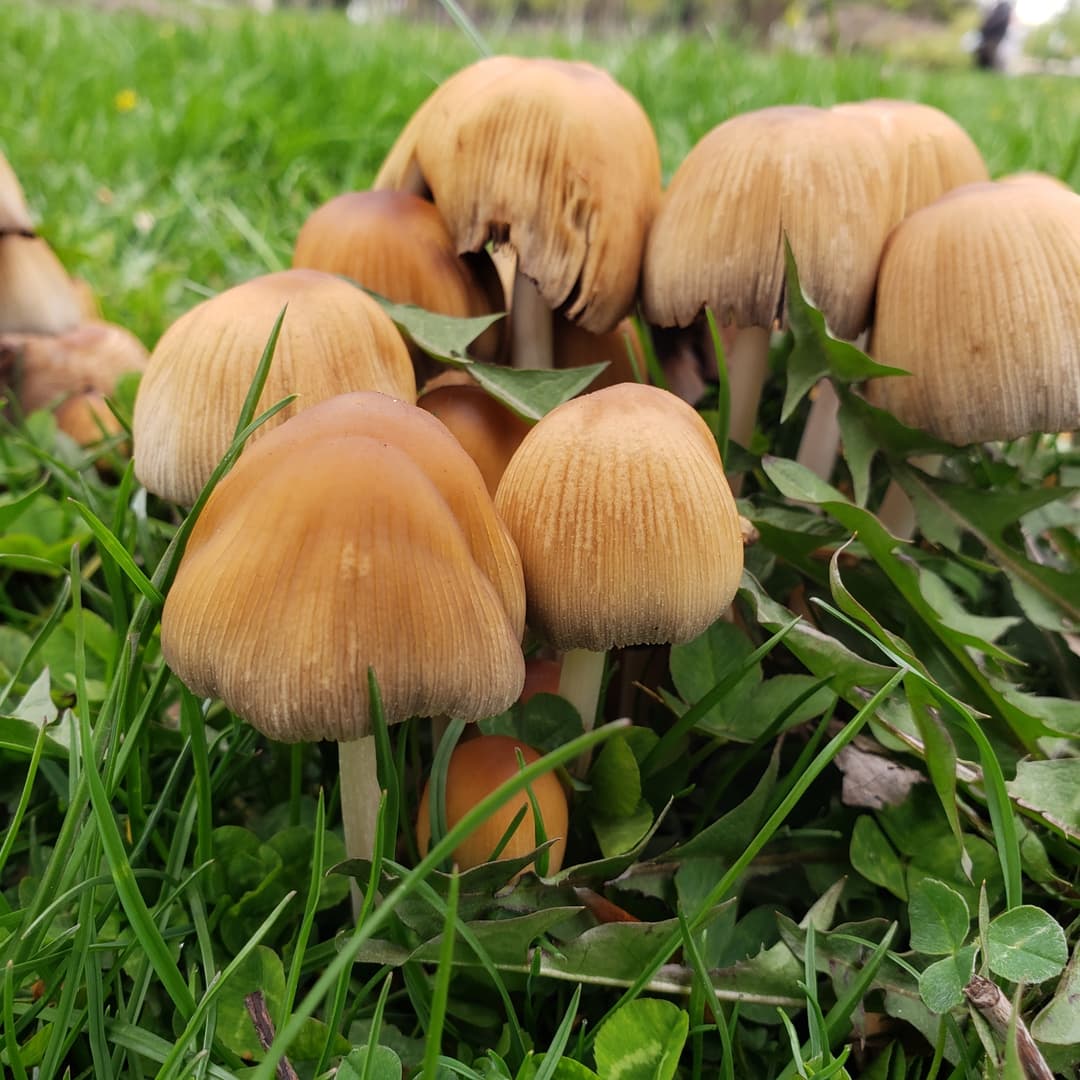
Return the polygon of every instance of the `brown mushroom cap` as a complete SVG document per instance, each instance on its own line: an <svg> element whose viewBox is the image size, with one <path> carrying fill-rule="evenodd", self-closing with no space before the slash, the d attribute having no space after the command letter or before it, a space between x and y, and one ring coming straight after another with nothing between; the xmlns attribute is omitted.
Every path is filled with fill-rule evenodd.
<svg viewBox="0 0 1080 1080"><path fill-rule="evenodd" d="M493 584L519 640L524 633L525 603L521 561L507 529L498 517L479 470L448 429L429 412L383 394L367 391L340 395L317 404L296 415L288 424L290 445L297 446L307 441L339 436L366 436L397 447L406 453L436 487L457 520L478 566ZM254 458L252 469L257 469L264 457L277 453L274 443L266 450L262 442L244 456Z"/></svg>
<svg viewBox="0 0 1080 1080"><path fill-rule="evenodd" d="M0 233L0 333L23 333L62 334L78 325L82 317L81 305L70 278L55 254L43 239L12 233Z"/></svg>
<svg viewBox="0 0 1080 1080"><path fill-rule="evenodd" d="M478 467L488 491L493 499L507 464L530 429L530 425L493 398L481 386L473 384L441 385L424 391L416 403L444 424Z"/></svg>
<svg viewBox="0 0 1080 1080"><path fill-rule="evenodd" d="M525 572L528 623L556 648L600 651L623 645L687 641L703 631L730 605L741 576L743 553L738 516L713 436L699 414L672 394L644 384L621 384L565 402L546 415L527 436L505 471L495 502L518 547Z"/></svg>
<svg viewBox="0 0 1080 1080"><path fill-rule="evenodd" d="M405 191L368 191L341 194L313 212L299 232L293 256L293 266L343 275L397 303L412 304L429 311L456 317L484 316L505 310L501 283L488 252L480 251L459 257L444 221L433 204ZM498 321L474 342L470 352L479 360L498 363L506 347L506 320Z"/></svg>
<svg viewBox="0 0 1080 1080"><path fill-rule="evenodd" d="M881 135L869 123L834 111L798 106L766 108L734 117L715 128L697 144L676 172L650 232L643 270L643 301L648 319L660 326L688 326L708 304L722 324L731 321L741 327L771 328L783 315L785 283L784 234L790 240L804 292L824 313L832 332L852 339L866 326L881 249L893 220L890 157Z"/></svg>
<svg viewBox="0 0 1080 1080"><path fill-rule="evenodd" d="M33 233L33 225L20 184L14 171L5 157L0 152L0 235L10 232L28 234Z"/></svg>
<svg viewBox="0 0 1080 1080"><path fill-rule="evenodd" d="M294 392L300 398L253 433L253 444L293 414L320 401L351 390L373 389L411 402L415 400L415 381L407 350L392 321L370 297L338 277L312 270L291 270L260 277L222 293L190 310L167 330L153 352L136 401L133 428L137 477L150 491L183 504L192 503L228 447L260 357L283 306L289 305L267 381L258 405L259 412Z"/></svg>
<svg viewBox="0 0 1080 1080"><path fill-rule="evenodd" d="M54 404L69 396L88 392L111 395L121 374L145 369L148 354L141 342L127 330L114 324L98 322L88 322L63 335L0 334L0 386L12 388L22 412L26 414Z"/></svg>
<svg viewBox="0 0 1080 1080"><path fill-rule="evenodd" d="M507 708L519 694L525 676L519 640L494 586L478 566L456 518L436 487L403 449L371 437L336 432L321 439L291 437L287 423L265 437L259 455L244 455L213 493L194 529L163 611L160 640L166 661L195 693L216 696L266 735L286 741L322 739L353 740L369 734L368 667L375 669L388 722L446 713L474 720Z"/></svg>
<svg viewBox="0 0 1080 1080"><path fill-rule="evenodd" d="M1027 433L1067 431L1080 427L1080 235L1080 196L1043 183L984 183L961 187L902 221L891 236L882 261L871 350L877 361L911 371L912 377L887 377L870 382L867 392L871 401L910 424L956 444L1014 438Z"/></svg>
<svg viewBox="0 0 1080 1080"><path fill-rule="evenodd" d="M68 397L57 409L55 415L58 428L81 446L90 446L107 437L122 434L123 427L109 408L105 397L96 391L88 391Z"/></svg>
<svg viewBox="0 0 1080 1080"><path fill-rule="evenodd" d="M883 136L894 159L895 197L894 225L907 215L936 200L948 191L960 186L990 179L987 167L977 147L966 131L945 112L925 104L895 99L872 99L835 106L832 111L864 119L875 124Z"/></svg>
<svg viewBox="0 0 1080 1080"><path fill-rule="evenodd" d="M496 57L480 61L451 78L432 94L405 129L377 177L375 187L429 193L449 227L459 251L478 251L492 239L516 250L518 271L533 281L548 306L596 333L610 330L629 311L636 290L644 241L660 195L659 154L649 120L635 99L604 72L588 64L555 60Z"/></svg>

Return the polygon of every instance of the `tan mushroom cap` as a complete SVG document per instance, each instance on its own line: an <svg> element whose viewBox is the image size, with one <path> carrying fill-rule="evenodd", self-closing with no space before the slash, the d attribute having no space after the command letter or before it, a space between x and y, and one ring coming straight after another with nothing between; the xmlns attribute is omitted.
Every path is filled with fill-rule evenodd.
<svg viewBox="0 0 1080 1080"><path fill-rule="evenodd" d="M494 586L519 641L524 632L525 606L523 575L520 558L506 527L498 516L479 470L448 428L427 411L380 393L367 391L340 395L317 404L296 415L288 424L289 445L336 436L367 437L396 446L406 453L436 487L459 523L477 564ZM257 469L265 456L270 461L277 444L263 442L244 455L253 458L251 469Z"/></svg>
<svg viewBox="0 0 1080 1080"><path fill-rule="evenodd" d="M447 428L478 468L490 495L493 499L503 473L514 453L530 429L530 425L492 397L480 385L439 385L422 393L418 400L418 406L438 419Z"/></svg>
<svg viewBox="0 0 1080 1080"><path fill-rule="evenodd" d="M293 255L293 266L343 275L395 302L416 305L426 310L455 317L484 316L505 310L501 281L486 250L459 256L443 219L432 203L404 191L368 191L341 194L313 212L300 230ZM474 342L470 350L477 359L498 363L506 347L506 320L500 320Z"/></svg>
<svg viewBox="0 0 1080 1080"><path fill-rule="evenodd" d="M605 72L588 64L555 60L496 57L478 62L449 79L426 101L403 132L376 179L375 186L430 194L454 237L458 251L479 251L491 238L516 250L518 271L533 281L547 304L593 332L609 331L629 311L636 291L645 236L660 196L660 158L651 125L637 101Z"/></svg>
<svg viewBox="0 0 1080 1080"><path fill-rule="evenodd" d="M4 155L0 152L0 234L11 233L33 234L33 225L21 186L14 171Z"/></svg>
<svg viewBox="0 0 1080 1080"><path fill-rule="evenodd" d="M743 552L738 516L713 436L699 414L674 395L649 385L621 384L565 402L545 416L528 435L506 469L495 502L517 545L525 568L528 624L558 649L601 650L624 645L688 641L702 632L730 605L741 576Z"/></svg>
<svg viewBox="0 0 1080 1080"><path fill-rule="evenodd" d="M894 225L909 214L934 201L950 190L965 184L989 180L989 173L981 154L971 137L952 117L938 109L922 103L891 99L873 99L834 106L834 112L865 119L875 124L884 137L894 158L895 196Z"/></svg>
<svg viewBox="0 0 1080 1080"><path fill-rule="evenodd" d="M661 326L688 326L708 304L721 324L732 321L739 326L770 328L783 314L785 283L784 234L791 243L804 292L823 312L834 335L852 339L866 326L881 249L893 220L890 157L882 136L864 121L834 111L800 106L766 108L734 117L715 128L697 144L674 175L650 233L643 271L643 300L648 320Z"/></svg>
<svg viewBox="0 0 1080 1080"><path fill-rule="evenodd" d="M88 322L65 334L60 335L0 334L0 386L11 388L24 414L52 405L69 396L88 392L103 395L113 394L121 374L145 369L148 353L139 339L122 327L110 323Z"/></svg>
<svg viewBox="0 0 1080 1080"><path fill-rule="evenodd" d="M1072 188L1064 181L1058 177L1044 172L1036 171L1020 171L1000 177L996 182L1004 184L1029 184L1046 185L1058 190L1066 192L1072 192Z"/></svg>
<svg viewBox="0 0 1080 1080"><path fill-rule="evenodd" d="M15 233L0 234L0 333L15 332L24 333L61 334L76 327L82 319L81 304L66 270L44 240Z"/></svg>
<svg viewBox="0 0 1080 1080"><path fill-rule="evenodd" d="M449 714L475 720L507 708L519 694L525 674L519 641L495 588L476 564L461 528L436 487L403 449L367 436L334 433L322 439L291 439L287 423L265 437L259 457L245 455L215 490L193 531L162 615L162 653L175 672L196 693L215 696L265 734L279 740L354 740L369 734L368 667L375 669L388 723L412 717Z"/></svg>
<svg viewBox="0 0 1080 1080"><path fill-rule="evenodd" d="M58 428L65 433L81 446L90 446L107 437L121 434L124 428L109 408L105 397L96 391L86 391L67 398L57 409L55 415Z"/></svg>
<svg viewBox="0 0 1080 1080"><path fill-rule="evenodd" d="M152 355L136 401L133 428L137 477L151 492L183 504L192 504L228 447L259 360L283 306L288 308L258 412L295 392L299 399L256 431L248 445L256 443L293 414L320 401L351 390L372 389L413 403L417 389L408 352L396 327L373 299L338 277L312 270L289 270L253 279L198 305L175 322L163 335Z"/></svg>
<svg viewBox="0 0 1080 1080"><path fill-rule="evenodd" d="M904 220L892 234L882 262L871 351L878 361L910 371L912 376L873 380L866 391L871 401L907 423L956 444L1014 438L1027 433L1069 431L1080 425L1080 196L1041 183L983 184L964 186Z"/></svg>

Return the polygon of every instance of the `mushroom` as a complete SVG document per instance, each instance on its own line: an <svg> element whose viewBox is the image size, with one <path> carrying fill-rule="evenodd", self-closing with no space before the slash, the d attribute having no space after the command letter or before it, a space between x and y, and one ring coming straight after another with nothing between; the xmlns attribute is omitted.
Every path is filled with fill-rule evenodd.
<svg viewBox="0 0 1080 1080"><path fill-rule="evenodd" d="M0 235L13 233L31 237L34 233L33 224L20 184L14 171L5 157L0 152Z"/></svg>
<svg viewBox="0 0 1080 1080"><path fill-rule="evenodd" d="M455 747L447 769L445 792L446 825L451 829L478 802L519 772L518 752L527 766L542 756L534 749L510 737L498 735L488 735L471 739ZM501 851L500 858L511 859L526 855L535 849L536 819L528 793L523 791L508 801L481 826L453 850L452 859L463 871L488 861L518 813L525 810L524 816ZM561 868L565 854L568 825L568 806L564 790L555 772L546 772L529 786L539 810L545 836L555 842L548 849L547 873L554 874ZM430 779L424 789L419 805L416 828L420 854L426 855L431 842Z"/></svg>
<svg viewBox="0 0 1080 1080"><path fill-rule="evenodd" d="M606 650L618 646L688 641L704 631L731 603L741 576L743 551L739 520L713 435L696 411L672 394L649 385L624 383L570 400L548 413L525 438L502 477L495 504L516 543L524 565L528 624L555 648L565 651L559 690L578 710L587 729L594 724Z"/></svg>
<svg viewBox="0 0 1080 1080"><path fill-rule="evenodd" d="M524 677L518 616L508 610L506 591L512 573L498 570L507 554L494 549L500 525L471 463L446 432L438 465L425 450L412 457L414 430L438 431L437 421L411 406L399 405L414 423L390 438L380 401L368 406L356 400L380 395L350 395L320 403L274 430L242 457L213 493L194 528L163 611L160 640L167 663L195 693L216 696L264 734L279 740L334 739L340 742L342 805L349 856L370 857L379 800L369 722L368 669L376 673L387 723L447 713L473 721L506 709L518 697ZM471 469L481 502L455 510L439 488ZM496 535L484 533L484 514ZM365 421L383 434L366 434Z"/></svg>
<svg viewBox="0 0 1080 1080"><path fill-rule="evenodd" d="M676 172L650 231L643 269L643 303L648 320L663 327L690 325L708 304L721 325L732 322L740 328L729 359L731 399L730 435L739 445L749 445L766 370L771 329L784 318L785 294L784 237L790 242L804 288L837 336L853 339L868 322L878 261L892 218L893 200L889 153L882 137L868 123L834 111L798 106L782 106L745 113L718 125L697 144Z"/></svg>
<svg viewBox="0 0 1080 1080"><path fill-rule="evenodd" d="M552 367L550 311L556 310L594 333L610 331L630 309L636 292L644 241L660 195L660 156L648 118L634 98L603 71L588 64L556 60L495 57L479 61L450 78L426 100L403 131L375 180L375 187L410 191L432 199L444 218L459 252L478 251L490 241L515 251L517 262L512 306L513 362L516 367Z"/></svg>
<svg viewBox="0 0 1080 1080"><path fill-rule="evenodd" d="M371 389L413 402L416 390L412 366L399 332L377 303L358 289L333 275L311 270L289 270L253 279L200 304L172 324L154 349L136 400L133 423L136 476L151 492L183 504L192 504L228 447L260 357L283 306L288 308L259 407L264 409L291 393L299 399L256 431L249 442L250 447L293 414L324 399L352 390Z"/></svg>
<svg viewBox="0 0 1080 1080"><path fill-rule="evenodd" d="M0 231L0 333L62 334L77 327L82 318L82 306L71 280L59 260L45 241L39 237Z"/></svg>
<svg viewBox="0 0 1080 1080"><path fill-rule="evenodd" d="M397 303L412 304L429 311L456 317L484 316L505 310L501 283L490 256L483 250L458 256L447 228L434 204L405 191L368 191L341 194L313 212L299 232L293 256L293 266L341 274ZM500 320L478 337L469 352L480 361L501 362L507 339L505 320ZM410 348L419 380L430 374L434 363L417 347Z"/></svg>

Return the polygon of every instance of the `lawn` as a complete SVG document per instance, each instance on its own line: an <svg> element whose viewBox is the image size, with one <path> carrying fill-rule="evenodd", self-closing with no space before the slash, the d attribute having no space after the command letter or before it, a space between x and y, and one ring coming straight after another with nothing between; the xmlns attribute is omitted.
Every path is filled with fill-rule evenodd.
<svg viewBox="0 0 1080 1080"><path fill-rule="evenodd" d="M558 874L514 876L530 858L452 872L444 821L422 862L413 823L426 777L448 774L425 721L408 720L379 742L386 842L372 864L344 861L336 745L271 743L221 706L186 692L161 659L160 608L194 519L139 487L114 438L105 466L58 434L48 413L4 421L0 445L0 1070L18 1080L214 1077L518 1077L528 1080L803 1077L933 1078L1075 1076L1080 1060L1076 935L1080 708L1077 454L1068 438L1039 434L955 453L930 477L904 463L916 437L845 390L870 369L838 348L802 305L792 334L777 338L757 436L736 459L749 473L738 508L755 530L733 618L668 651L622 655L609 669L629 695L630 728L609 708L590 737L565 701L543 694L482 726L526 739L564 767L591 741L594 767L572 793L566 863ZM39 228L71 272L90 282L105 314L153 345L166 326L206 296L289 263L297 230L315 207L339 192L366 188L406 120L439 82L478 57L472 41L453 26L348 23L338 15L258 15L178 6L172 18L0 0L5 49L0 148L18 171ZM523 29L489 42L491 50L587 59L606 68L641 101L656 130L665 182L702 135L731 115L768 105L904 97L939 106L969 130L993 175L1044 170L1080 189L1080 80L902 69L870 56L769 55L708 36L615 36L578 45ZM832 376L843 391L848 459L828 486L786 459L795 442L779 421L786 368ZM897 545L870 511L896 476L914 493L922 541ZM723 444L722 391L713 385L701 409ZM366 899L358 924L350 908L350 872ZM116 405L129 418L132 386Z"/></svg>

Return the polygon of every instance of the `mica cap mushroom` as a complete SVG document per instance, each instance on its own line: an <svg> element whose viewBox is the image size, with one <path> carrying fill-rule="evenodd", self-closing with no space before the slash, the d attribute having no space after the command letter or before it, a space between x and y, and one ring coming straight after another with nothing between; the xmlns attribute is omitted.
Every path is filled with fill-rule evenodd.
<svg viewBox="0 0 1080 1080"><path fill-rule="evenodd" d="M375 390L414 403L417 389L409 354L396 327L373 299L338 277L317 271L291 270L262 276L226 291L189 311L167 329L152 354L135 403L133 430L137 478L153 493L185 505L192 504L231 442L237 420L263 350L282 308L288 306L269 375L257 408L261 411L294 392L299 398L256 431L248 445L256 444L291 415L320 401L353 390Z"/></svg>

